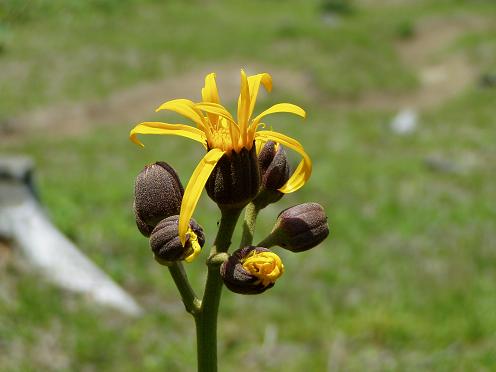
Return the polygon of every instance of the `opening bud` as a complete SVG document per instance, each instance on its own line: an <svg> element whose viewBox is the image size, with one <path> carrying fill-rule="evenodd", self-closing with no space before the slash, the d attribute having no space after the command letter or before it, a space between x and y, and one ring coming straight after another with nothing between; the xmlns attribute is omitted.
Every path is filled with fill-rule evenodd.
<svg viewBox="0 0 496 372"><path fill-rule="evenodd" d="M184 246L181 244L178 233L178 227L179 215L174 215L163 219L153 230L150 237L150 246L155 256L155 259L160 263L166 265L171 262L182 260L189 262L193 261L199 254L205 242L205 236L202 228L195 220L191 219L188 231L186 235L186 241Z"/></svg>
<svg viewBox="0 0 496 372"><path fill-rule="evenodd" d="M138 175L135 182L134 199L134 210L136 221L138 228L142 234L148 237L153 229L161 220L170 216L179 214L184 190L179 178L175 170L171 166L164 162L158 162L146 166Z"/></svg>
<svg viewBox="0 0 496 372"><path fill-rule="evenodd" d="M290 170L286 153L283 147L273 141L268 141L262 148L258 156L261 176L261 189L255 201L255 203L259 209L266 207L269 204L277 202L282 198L284 194L277 190L280 188L287 182L290 176Z"/></svg>
<svg viewBox="0 0 496 372"><path fill-rule="evenodd" d="M284 266L280 258L274 253L267 248L251 246L248 246L237 250L220 266L220 273L226 287L235 293L246 294L259 294L274 286L275 281L284 273Z"/></svg>
<svg viewBox="0 0 496 372"><path fill-rule="evenodd" d="M304 203L286 209L279 214L272 232L260 245L272 246L277 245L294 252L301 252L313 248L323 241L329 235L329 228L324 209L319 203Z"/></svg>
<svg viewBox="0 0 496 372"><path fill-rule="evenodd" d="M229 154L224 154L218 162L211 174L206 184L206 189L210 198L218 204L221 209L242 208L247 204L255 197L259 190L260 184L260 176L258 162L256 155L255 145L253 145L250 151L244 148L238 153L233 151Z"/></svg>

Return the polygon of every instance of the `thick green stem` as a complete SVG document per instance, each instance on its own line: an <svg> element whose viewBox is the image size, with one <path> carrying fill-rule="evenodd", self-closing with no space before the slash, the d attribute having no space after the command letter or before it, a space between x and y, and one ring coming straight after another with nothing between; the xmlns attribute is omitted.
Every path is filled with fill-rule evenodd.
<svg viewBox="0 0 496 372"><path fill-rule="evenodd" d="M183 266L181 262L175 262L168 266L171 275L180 293L183 302L187 311L194 316L200 311L201 301L197 297L194 292L189 282L185 271Z"/></svg>
<svg viewBox="0 0 496 372"><path fill-rule="evenodd" d="M260 242L256 245L261 247L270 248L274 246L280 245L283 240L280 235L280 234L277 230L272 232L265 238Z"/></svg>
<svg viewBox="0 0 496 372"><path fill-rule="evenodd" d="M203 299L200 310L195 316L196 329L197 335L197 346L198 372L217 372L217 318L223 282L220 275L219 268L220 264L219 260L208 260L208 272ZM210 257L226 252L231 244L231 240L241 209L234 210L223 210L217 236L214 245L211 250Z"/></svg>
<svg viewBox="0 0 496 372"><path fill-rule="evenodd" d="M256 220L260 209L253 203L249 203L245 211L245 215L243 227L243 232L240 244L240 248L247 246L252 244L256 224Z"/></svg>

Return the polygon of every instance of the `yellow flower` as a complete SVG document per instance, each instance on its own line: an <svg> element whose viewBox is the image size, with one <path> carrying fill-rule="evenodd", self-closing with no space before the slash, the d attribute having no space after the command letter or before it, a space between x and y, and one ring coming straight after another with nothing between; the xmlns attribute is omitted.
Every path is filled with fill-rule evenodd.
<svg viewBox="0 0 496 372"><path fill-rule="evenodd" d="M274 284L277 279L284 273L284 266L279 256L272 252L268 251L259 252L255 249L249 253L249 255L242 260L243 264L242 265L244 269L252 275L260 279L256 284L261 284L265 287L270 284Z"/></svg>
<svg viewBox="0 0 496 372"><path fill-rule="evenodd" d="M211 173L222 156L229 156L233 152L239 153L243 148L250 150L255 143L258 149L263 143L272 140L298 152L303 158L295 171L288 181L278 190L284 193L291 193L301 188L310 176L312 167L311 161L300 143L292 138L280 133L270 130L257 130L262 125L261 119L268 115L282 112L293 113L304 118L306 114L304 110L295 105L287 103L281 103L274 105L253 118L252 115L261 84L270 92L272 88L272 77L266 73L259 74L247 77L245 72L241 69L241 89L238 101L237 122L220 102L214 72L205 77L205 85L202 91L202 102L196 103L186 99L176 99L164 103L155 111L166 110L173 111L191 120L196 124L197 128L182 124L171 124L159 122L144 122L137 125L130 132L130 140L143 147L136 134L178 135L189 138L201 143L207 149L207 153L201 160L194 171L185 190L181 206L179 222L179 235L183 246L185 242L190 220L203 189Z"/></svg>

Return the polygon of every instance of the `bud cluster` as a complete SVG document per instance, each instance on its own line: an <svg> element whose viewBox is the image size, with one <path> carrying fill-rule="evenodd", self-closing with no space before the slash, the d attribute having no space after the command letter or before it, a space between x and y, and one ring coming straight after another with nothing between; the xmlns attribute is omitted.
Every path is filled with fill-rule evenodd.
<svg viewBox="0 0 496 372"><path fill-rule="evenodd" d="M229 255L224 253L222 260L218 261L221 278L228 289L236 293L245 294L259 294L274 286L276 281L284 272L284 266L280 257L268 248L277 246L295 253L307 251L322 242L329 235L329 228L323 207L316 203L304 203L283 210L278 216L270 234L256 246L251 245L243 246ZM149 238L150 246L156 260L165 265L182 260L189 262L198 256L205 242L205 236L202 228L194 219L190 220L184 244L180 240L178 226L184 190L178 175L172 167L164 162L157 162L146 166L138 175L135 184L134 212L138 228L143 235ZM244 148L239 152L226 153L221 157L207 180L205 187L210 198L216 202L221 210L241 209L251 202L257 212L272 203L279 201L284 195L280 190L290 178L290 170L285 150L282 146L272 141L267 141L259 150L258 157L255 144L250 150Z"/></svg>
<svg viewBox="0 0 496 372"><path fill-rule="evenodd" d="M171 166L164 162L157 162L146 166L138 175L135 182L134 203L134 210L137 227L144 236L150 238L150 246L155 258L159 263L167 265L175 261L183 260L190 262L198 255L205 242L205 238L202 227L191 218L186 241L183 247L180 241L178 231L179 216L184 189L176 172Z"/></svg>

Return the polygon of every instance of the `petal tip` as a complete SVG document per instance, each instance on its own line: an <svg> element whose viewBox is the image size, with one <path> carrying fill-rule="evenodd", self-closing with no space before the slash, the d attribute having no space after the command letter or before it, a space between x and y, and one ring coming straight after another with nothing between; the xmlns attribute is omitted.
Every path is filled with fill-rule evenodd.
<svg viewBox="0 0 496 372"><path fill-rule="evenodd" d="M181 234L179 235L180 241L183 247L185 246L186 240L186 234Z"/></svg>
<svg viewBox="0 0 496 372"><path fill-rule="evenodd" d="M161 104L155 109L155 112L158 112L164 109L164 106L168 103L166 102Z"/></svg>
<svg viewBox="0 0 496 372"><path fill-rule="evenodd" d="M145 147L143 143L137 139L137 137L135 133L131 133L129 136L129 140L135 144L143 148Z"/></svg>
<svg viewBox="0 0 496 372"><path fill-rule="evenodd" d="M273 85L273 81L272 76L268 73L264 73L263 76L267 78L266 79L262 79L262 82L267 92L269 93L272 91Z"/></svg>

